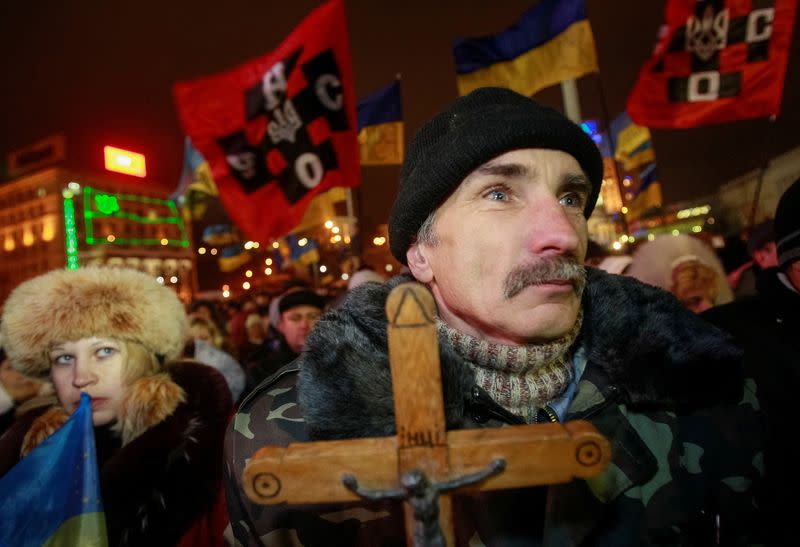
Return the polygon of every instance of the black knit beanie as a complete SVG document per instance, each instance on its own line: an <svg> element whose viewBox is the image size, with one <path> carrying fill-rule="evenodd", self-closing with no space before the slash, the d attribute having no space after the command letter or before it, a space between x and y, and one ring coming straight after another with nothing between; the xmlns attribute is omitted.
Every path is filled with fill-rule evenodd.
<svg viewBox="0 0 800 547"><path fill-rule="evenodd" d="M408 148L402 169L398 193L390 216L388 228L392 254L402 263L406 264L406 251L414 240L423 222L473 170L493 158L512 150L528 148L540 148L564 151L575 158L592 184L592 191L583 214L588 218L594 208L602 182L603 168L602 158L596 145L580 127L558 112L506 88L480 88L458 99L445 110L435 116L417 131Z"/></svg>
<svg viewBox="0 0 800 547"><path fill-rule="evenodd" d="M325 304L325 299L321 296L310 290L295 290L286 293L280 297L278 307L281 314L290 309L299 306L309 306L318 308L323 311Z"/></svg>
<svg viewBox="0 0 800 547"><path fill-rule="evenodd" d="M792 263L800 258L800 179L798 179L782 194L777 207L775 217L775 239L777 243L778 260L780 268L784 270Z"/></svg>

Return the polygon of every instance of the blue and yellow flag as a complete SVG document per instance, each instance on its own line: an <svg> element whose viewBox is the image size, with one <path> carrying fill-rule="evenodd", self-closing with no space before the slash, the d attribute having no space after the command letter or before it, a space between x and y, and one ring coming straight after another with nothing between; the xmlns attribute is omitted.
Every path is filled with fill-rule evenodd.
<svg viewBox="0 0 800 547"><path fill-rule="evenodd" d="M225 246L221 251L218 260L219 269L223 272L230 272L237 269L251 261L252 256L244 247L241 243Z"/></svg>
<svg viewBox="0 0 800 547"><path fill-rule="evenodd" d="M290 234L285 237L289 250L289 257L292 262L302 265L306 265L319 262L320 258L317 244L315 240L305 237L298 238L296 234Z"/></svg>
<svg viewBox="0 0 800 547"><path fill-rule="evenodd" d="M212 197L217 197L219 193L208 163L204 157L193 145L188 135L185 139L184 154L184 163L178 186L170 198L178 203L183 207L187 219L199 219L203 217L207 208L207 198Z"/></svg>
<svg viewBox="0 0 800 547"><path fill-rule="evenodd" d="M358 139L360 146L360 160L362 165L380 165L401 164L403 160L404 133L400 87L400 81L396 81L374 92L360 100L357 105L358 132Z"/></svg>
<svg viewBox="0 0 800 547"><path fill-rule="evenodd" d="M107 547L106 525L101 497L92 421L90 396L82 393L80 406L62 427L33 450L0 480L0 546L16 547L73 545Z"/></svg>
<svg viewBox="0 0 800 547"><path fill-rule="evenodd" d="M508 87L528 97L546 87L593 72L599 71L593 36L586 14L583 0L544 0L523 14L517 24L496 35L470 39L458 39L454 41L454 53L459 94L464 95L477 88L489 86Z"/></svg>
<svg viewBox="0 0 800 547"><path fill-rule="evenodd" d="M610 123L611 131L614 142L614 156L622 165L626 171L630 171L637 167L653 162L656 158L652 143L651 134L648 128L634 124L627 112L623 112Z"/></svg>
<svg viewBox="0 0 800 547"><path fill-rule="evenodd" d="M640 185L628 207L629 211L627 217L629 221L636 220L644 214L652 209L660 207L663 203L663 199L661 186L655 163L650 163L640 172Z"/></svg>

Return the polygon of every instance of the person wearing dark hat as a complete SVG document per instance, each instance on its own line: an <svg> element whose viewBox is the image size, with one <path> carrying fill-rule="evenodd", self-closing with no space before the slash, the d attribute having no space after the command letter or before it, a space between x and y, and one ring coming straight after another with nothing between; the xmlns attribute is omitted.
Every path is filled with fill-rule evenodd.
<svg viewBox="0 0 800 547"><path fill-rule="evenodd" d="M225 510L221 487L223 434L232 409L231 396L223 376L211 367L192 361L179 359L188 326L183 304L173 290L160 284L151 275L125 268L88 267L75 270L55 270L19 284L5 301L0 326L4 348L13 367L30 377L51 379L57 402L25 413L0 439L0 477L63 425L78 406L83 394L91 396L92 420L108 546L221 545ZM96 537L94 544L106 545L105 538ZM44 522L49 516L44 508L40 516ZM0 492L0 498L9 499L10 492ZM66 479L72 470L63 469Z"/></svg>
<svg viewBox="0 0 800 547"><path fill-rule="evenodd" d="M731 541L742 544L758 540L752 490L759 485L760 414L752 404L752 389L736 374L740 355L721 332L687 311L672 295L637 281L584 267L588 219L595 205L603 176L602 160L596 145L581 129L558 112L507 89L483 88L461 97L419 129L408 147L389 224L390 250L410 270L381 284L367 283L351 291L341 306L325 314L308 338L300 358L267 381L242 404L226 438L227 489L233 534L242 545L290 545L294 537L305 545L402 545L402 507L395 503L298 508L254 505L244 494L240 478L246 462L261 446L316 440L385 436L395 431L385 316L385 302L392 287L414 280L428 287L438 308L437 321L447 426L453 430L587 418L612 445L612 464L597 478L544 487L454 497L455 545L701 545Z"/></svg>
<svg viewBox="0 0 800 547"><path fill-rule="evenodd" d="M246 364L247 380L244 395L248 394L264 380L298 357L305 343L308 336L322 313L325 306L325 299L311 290L300 287L300 289L291 289L279 297L278 305L279 319L277 329L280 334L278 339L265 341L259 348L255 350Z"/></svg>
<svg viewBox="0 0 800 547"><path fill-rule="evenodd" d="M744 264L728 275L728 281L734 291L735 299L740 299L757 294L756 284L757 278L766 269L776 267L778 263L777 258L777 249L775 240L774 223L773 219L767 219L751 228L747 234L746 249L751 260Z"/></svg>
<svg viewBox="0 0 800 547"><path fill-rule="evenodd" d="M791 433L796 427L795 416L797 394L800 389L800 270L800 178L782 194L775 212L774 236L777 258L774 266L765 268L756 279L757 294L705 312L703 317L732 334L737 342L744 350L744 361L747 372L756 379L759 391L759 398L766 411L769 422L769 435L765 455L766 474L765 513L769 519L768 545L792 545L796 543L793 505L782 501L794 497L800 489L800 481L796 470Z"/></svg>

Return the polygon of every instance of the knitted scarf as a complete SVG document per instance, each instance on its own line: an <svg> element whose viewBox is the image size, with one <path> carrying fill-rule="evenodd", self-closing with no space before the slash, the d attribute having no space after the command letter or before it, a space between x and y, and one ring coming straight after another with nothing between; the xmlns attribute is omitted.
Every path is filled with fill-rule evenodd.
<svg viewBox="0 0 800 547"><path fill-rule="evenodd" d="M519 345L505 345L493 343L470 336L450 327L437 318L437 325L440 339L466 360L474 372L476 384L485 390L499 405L530 422L538 409L562 394L574 377L574 373L568 352L580 331L583 313L578 314L575 324L570 331L560 338L543 344Z"/></svg>

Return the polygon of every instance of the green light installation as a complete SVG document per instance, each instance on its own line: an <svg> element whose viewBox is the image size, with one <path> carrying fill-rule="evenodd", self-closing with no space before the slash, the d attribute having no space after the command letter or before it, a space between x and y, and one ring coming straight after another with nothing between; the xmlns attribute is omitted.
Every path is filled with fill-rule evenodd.
<svg viewBox="0 0 800 547"><path fill-rule="evenodd" d="M71 194L65 194L64 203L65 237L66 254L67 260L66 268L69 270L76 270L79 266L77 253L78 251L78 243L76 230L75 213L74 205Z"/></svg>
<svg viewBox="0 0 800 547"><path fill-rule="evenodd" d="M86 243L90 245L106 244L139 246L144 245L164 245L161 239L153 238L133 238L115 237L110 241L106 238L95 238L93 231L93 219L98 218L121 218L132 222L144 224L174 224L178 227L180 234L180 239L166 239L166 246L188 247L189 244L183 221L173 201L127 194L116 194L100 193L90 187L84 187L83 191L84 201L84 217L86 228ZM165 206L169 208L171 216L150 218L123 211L125 202L142 203Z"/></svg>

